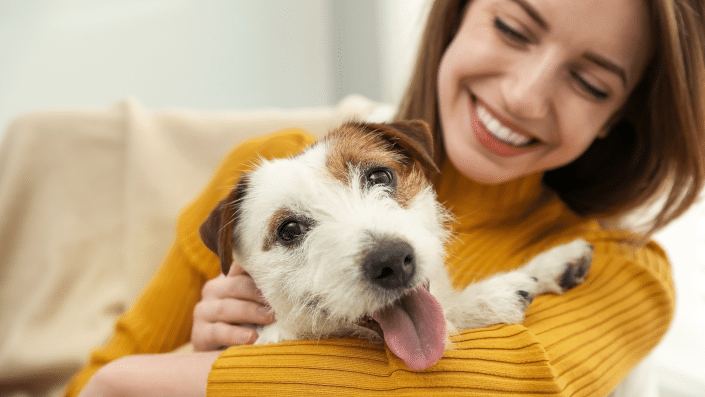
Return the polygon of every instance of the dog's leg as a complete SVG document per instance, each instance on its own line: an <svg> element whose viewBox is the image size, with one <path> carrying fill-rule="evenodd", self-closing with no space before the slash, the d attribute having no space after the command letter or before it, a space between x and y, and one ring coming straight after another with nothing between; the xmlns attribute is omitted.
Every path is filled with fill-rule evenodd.
<svg viewBox="0 0 705 397"><path fill-rule="evenodd" d="M536 295L547 293L561 293L583 282L590 266L592 255L592 246L583 240L576 240L570 243L556 247L537 256L521 268L507 273L502 273L472 284L450 298L446 305L448 320L458 329L479 328L501 323L521 323L524 318L524 312Z"/></svg>
<svg viewBox="0 0 705 397"><path fill-rule="evenodd" d="M523 321L525 311L537 293L537 282L533 277L522 271L517 270L507 273L498 274L486 279L472 284L463 290L453 295L450 302L446 305L446 314L449 321L458 329L480 328L501 323L519 323Z"/></svg>

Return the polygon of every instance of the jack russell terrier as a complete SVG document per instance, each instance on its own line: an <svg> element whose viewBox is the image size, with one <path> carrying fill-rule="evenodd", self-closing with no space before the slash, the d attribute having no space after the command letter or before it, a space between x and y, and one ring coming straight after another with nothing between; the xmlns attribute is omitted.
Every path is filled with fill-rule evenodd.
<svg viewBox="0 0 705 397"><path fill-rule="evenodd" d="M200 229L204 243L219 256L223 273L227 274L233 259L251 276L276 314L276 322L259 328L256 345L297 339L352 335L382 342L411 369L420 370L430 367L440 359L449 343L449 335L457 330L484 327L500 323L520 323L528 306L536 294L560 293L583 282L590 266L592 248L585 240L577 240L542 253L517 270L495 275L459 291L453 289L444 265L444 245L450 235L448 228L450 217L437 200L430 179L438 170L433 160L433 138L428 126L420 120L387 124L346 123L294 157L261 162L254 170L243 175L227 197L217 205Z"/></svg>

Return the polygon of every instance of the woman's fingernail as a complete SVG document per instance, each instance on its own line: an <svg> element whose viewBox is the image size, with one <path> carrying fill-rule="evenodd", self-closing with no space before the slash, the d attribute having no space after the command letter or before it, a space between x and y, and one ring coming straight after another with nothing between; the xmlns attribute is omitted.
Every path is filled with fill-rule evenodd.
<svg viewBox="0 0 705 397"><path fill-rule="evenodd" d="M251 344L255 342L258 336L256 332L257 331L252 330L251 331L245 334L245 340L244 344Z"/></svg>
<svg viewBox="0 0 705 397"><path fill-rule="evenodd" d="M274 313L271 308L272 307L267 306L263 306L259 308L258 311L261 316L265 318L269 318L273 319L274 317Z"/></svg>

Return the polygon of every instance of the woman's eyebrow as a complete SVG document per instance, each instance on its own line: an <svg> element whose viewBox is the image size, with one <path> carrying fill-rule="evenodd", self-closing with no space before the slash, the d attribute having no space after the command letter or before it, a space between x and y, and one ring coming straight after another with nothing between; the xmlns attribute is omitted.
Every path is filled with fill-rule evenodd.
<svg viewBox="0 0 705 397"><path fill-rule="evenodd" d="M528 15L542 28L547 31L551 29L548 24L535 7L527 2L526 0L510 0L518 5L523 8Z"/></svg>
<svg viewBox="0 0 705 397"><path fill-rule="evenodd" d="M627 76L624 68L604 57L594 53L588 52L583 55L585 59L617 75L621 79L624 86L627 87ZM532 19L543 29L547 31L550 31L550 26L535 7L526 0L509 0L522 8L529 16Z"/></svg>
<svg viewBox="0 0 705 397"><path fill-rule="evenodd" d="M609 71L614 73L620 77L624 86L627 87L627 77L625 69L617 64L608 59L604 57L594 53L588 52L583 55L584 58L593 63Z"/></svg>

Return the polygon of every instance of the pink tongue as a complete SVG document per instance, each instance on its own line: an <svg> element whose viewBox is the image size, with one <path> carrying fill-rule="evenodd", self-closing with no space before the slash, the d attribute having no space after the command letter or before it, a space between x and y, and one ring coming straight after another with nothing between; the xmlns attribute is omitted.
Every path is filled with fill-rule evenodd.
<svg viewBox="0 0 705 397"><path fill-rule="evenodd" d="M385 341L390 350L406 364L411 370L423 370L435 364L443 355L445 347L446 331L446 324L442 309L438 302L426 289L419 287L404 297L393 305L380 310L372 315L373 319L379 323L383 331Z"/></svg>

